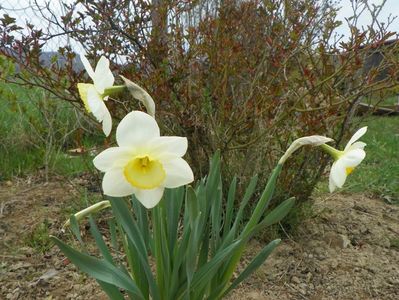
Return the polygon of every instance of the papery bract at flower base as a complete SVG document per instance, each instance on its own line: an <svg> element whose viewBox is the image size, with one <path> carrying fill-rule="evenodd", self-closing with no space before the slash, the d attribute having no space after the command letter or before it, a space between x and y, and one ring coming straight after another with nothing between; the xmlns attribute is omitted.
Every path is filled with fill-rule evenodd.
<svg viewBox="0 0 399 300"><path fill-rule="evenodd" d="M95 72L86 58L82 55L81 59L86 71L93 81L93 84L81 83L78 84L79 95L81 97L87 111L93 114L100 123L102 121L103 131L106 136L110 134L112 127L112 118L104 102L104 101L108 100L108 96L104 94L105 90L112 87L114 83L114 77L109 67L109 60L103 56L102 56L97 64Z"/></svg>
<svg viewBox="0 0 399 300"><path fill-rule="evenodd" d="M102 185L104 194L115 197L121 197L134 194L141 203L147 208L152 208L159 202L162 197L165 188L175 188L192 182L194 179L193 173L190 167L182 157L187 152L187 139L183 137L170 136L161 138L159 128L154 118L147 114L139 111L133 111L124 117L117 128L116 137L119 147L114 147L107 149L98 155L93 161L96 168L105 173Z"/></svg>
<svg viewBox="0 0 399 300"><path fill-rule="evenodd" d="M333 139L323 136L315 135L311 135L313 136L307 136L296 139L290 146L286 151L279 161L279 164L283 164L293 153L301 147L304 146L308 145L313 146L319 146L328 142L333 141Z"/></svg>
<svg viewBox="0 0 399 300"><path fill-rule="evenodd" d="M347 177L353 170L357 166L362 162L366 155L365 151L363 150L366 144L357 140L364 135L367 131L367 127L363 127L356 132L351 138L342 152L330 146L326 145L321 145L322 149L331 155L335 160L331 168L329 179L329 189L331 193L337 188L341 188L345 182Z"/></svg>

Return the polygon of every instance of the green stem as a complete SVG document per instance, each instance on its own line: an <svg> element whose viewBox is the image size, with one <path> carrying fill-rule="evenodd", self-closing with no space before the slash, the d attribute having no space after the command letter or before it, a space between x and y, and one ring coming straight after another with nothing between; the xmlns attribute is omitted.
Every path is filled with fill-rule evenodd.
<svg viewBox="0 0 399 300"><path fill-rule="evenodd" d="M113 86L105 89L103 95L104 97L109 96L116 94L117 94L123 91L126 87L125 85L116 85L118 86Z"/></svg>
<svg viewBox="0 0 399 300"><path fill-rule="evenodd" d="M319 146L327 153L332 156L334 160L338 160L341 155L342 157L343 151L340 151L326 144L323 144Z"/></svg>

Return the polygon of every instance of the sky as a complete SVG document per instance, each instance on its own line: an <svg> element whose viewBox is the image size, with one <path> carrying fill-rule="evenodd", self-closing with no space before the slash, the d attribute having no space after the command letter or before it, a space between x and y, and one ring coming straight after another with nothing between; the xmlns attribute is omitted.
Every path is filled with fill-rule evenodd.
<svg viewBox="0 0 399 300"><path fill-rule="evenodd" d="M341 0L339 5L341 8L338 13L337 19L344 22L337 30L338 35L344 35L344 37L348 37L349 33L349 29L346 23L345 18L353 17L353 11L350 0ZM379 22L386 22L389 16L399 16L399 0L387 0L378 18ZM358 27L365 26L371 23L372 19L370 13L364 12L362 16L359 20ZM399 33L399 17L393 21L388 30ZM383 0L368 0L367 2L371 8L373 4L376 5L381 5L383 2Z"/></svg>
<svg viewBox="0 0 399 300"><path fill-rule="evenodd" d="M29 18L31 23L45 28L49 25L44 23L43 19L39 17L35 17L35 12L31 11L29 8L35 0L1 0L1 5L7 13L18 18L21 25L24 24L25 19ZM335 31L339 35L344 35L343 40L345 41L350 33L347 25L345 19L353 15L353 12L350 0L340 0L339 6L341 7L336 18L344 23ZM391 13L393 17L399 15L399 0L386 0L385 6L384 6L378 19L382 22L386 21ZM359 20L358 27L367 26L371 21L371 15L365 12ZM73 2L73 0L51 0L51 6L57 13L62 14L62 10L60 9L59 2L63 1L69 3ZM389 28L392 31L399 32L399 19L395 19ZM380 5L384 0L358 0L359 2L366 1L370 6L375 5ZM49 0L36 0L39 5L45 5L43 4ZM4 10L0 10L0 15L4 14ZM49 47L58 48L50 44ZM54 44L60 44L56 40ZM6 9L12 9L10 11ZM79 52L79 49L75 49Z"/></svg>

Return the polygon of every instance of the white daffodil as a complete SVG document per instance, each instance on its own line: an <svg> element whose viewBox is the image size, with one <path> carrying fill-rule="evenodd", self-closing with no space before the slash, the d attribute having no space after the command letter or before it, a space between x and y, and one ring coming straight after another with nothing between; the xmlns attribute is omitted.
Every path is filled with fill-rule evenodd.
<svg viewBox="0 0 399 300"><path fill-rule="evenodd" d="M364 135L367 131L367 127L363 127L356 132L351 138L342 152L332 147L325 144L321 145L322 148L334 158L334 162L331 168L329 179L329 189L332 193L337 187L341 188L345 182L347 177L354 169L358 165L362 162L366 155L365 151L363 150L366 144L357 140Z"/></svg>
<svg viewBox="0 0 399 300"><path fill-rule="evenodd" d="M108 148L97 156L93 161L96 168L105 173L102 184L103 190L106 195L117 197L121 197L135 194L136 198L147 208L153 208L161 199L165 188L175 188L192 182L194 178L193 173L190 167L182 157L187 152L187 139L184 137L161 137L159 128L154 118L144 112L134 111L124 117L118 126L116 132L116 139L119 147Z"/></svg>
<svg viewBox="0 0 399 300"><path fill-rule="evenodd" d="M113 86L114 82L114 77L109 67L109 60L103 56L100 58L94 71L86 57L82 55L81 60L88 74L93 81L93 84L82 83L78 83L78 90L87 111L92 113L99 122L102 122L103 131L106 136L110 134L112 127L112 118L104 102L104 101L108 100L108 95L105 91Z"/></svg>

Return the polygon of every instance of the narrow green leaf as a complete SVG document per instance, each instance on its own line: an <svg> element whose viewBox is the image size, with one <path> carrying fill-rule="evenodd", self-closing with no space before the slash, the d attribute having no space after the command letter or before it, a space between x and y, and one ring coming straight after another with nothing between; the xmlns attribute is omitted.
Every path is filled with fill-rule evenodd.
<svg viewBox="0 0 399 300"><path fill-rule="evenodd" d="M101 260L86 254L80 252L67 245L60 240L55 237L51 236L51 239L71 261L75 265L84 272L96 279L116 286L127 290L133 293L139 299L145 299L134 282L130 277L125 274L116 267L110 263L104 260Z"/></svg>
<svg viewBox="0 0 399 300"><path fill-rule="evenodd" d="M147 210L137 199L133 194L131 200L134 212L137 218L137 222L140 232L142 233L143 239L147 249L151 248L150 247L150 239L149 222L147 214Z"/></svg>
<svg viewBox="0 0 399 300"><path fill-rule="evenodd" d="M222 263L232 255L241 244L242 240L238 240L229 246L222 250L218 251L214 257L207 263L203 266L194 274L193 279L191 285L191 291L185 291L184 294L190 293L191 292L198 296L202 294L203 290L215 275L217 273L218 269Z"/></svg>
<svg viewBox="0 0 399 300"><path fill-rule="evenodd" d="M258 175L254 175L256 176L252 177L248 186L246 189L244 196L240 204L240 206L235 218L233 225L225 238L224 238L222 247L226 246L227 245L236 238L238 230L244 214L244 211L247 205L255 190L258 179Z"/></svg>
<svg viewBox="0 0 399 300"><path fill-rule="evenodd" d="M90 228L91 235L92 235L94 239L96 244L105 260L114 265L115 265L112 257L100 233L92 216L90 214L89 218Z"/></svg>
<svg viewBox="0 0 399 300"><path fill-rule="evenodd" d="M194 229L195 225L195 221L200 213L198 201L196 194L194 190L190 185L186 189L186 198L185 202L187 213L188 211L188 216L189 224L192 230Z"/></svg>
<svg viewBox="0 0 399 300"><path fill-rule="evenodd" d="M170 259L168 249L168 242L164 228L165 227L164 222L166 221L164 217L163 201L162 199L160 203L152 209L153 232L154 238L154 256L156 260L157 278L158 286L160 291L162 291L162 295L167 298L169 291L169 286L168 281L171 274Z"/></svg>
<svg viewBox="0 0 399 300"><path fill-rule="evenodd" d="M164 202L166 210L167 218L167 232L169 247L169 253L173 253L174 248L178 238L178 228L180 216L181 208L183 203L185 192L185 187L178 187L180 188L169 189L165 189L164 196Z"/></svg>
<svg viewBox="0 0 399 300"><path fill-rule="evenodd" d="M227 290L223 292L223 297L229 293L229 292L235 288L244 280L249 276L262 265L267 258L277 246L281 241L280 239L276 239L268 244L267 246L263 248L244 270L245 271L241 272L239 276L235 279ZM216 297L219 298L223 298L221 297Z"/></svg>
<svg viewBox="0 0 399 300"><path fill-rule="evenodd" d="M279 205L275 208L269 213L266 216L256 227L255 231L258 231L271 225L281 221L289 212L294 205L295 203L295 197L293 197L286 200Z"/></svg>
<svg viewBox="0 0 399 300"><path fill-rule="evenodd" d="M248 203L255 191L256 186L257 184L258 178L257 174L251 178L251 179L249 184L245 191L245 193L243 199L241 200L239 209L235 218L235 221L233 227L235 230L238 229L238 226L242 219L243 218L245 209Z"/></svg>
<svg viewBox="0 0 399 300"><path fill-rule="evenodd" d="M115 221L112 219L108 221L108 225L110 230L110 235L112 247L113 247L116 252L118 249L117 235L116 230Z"/></svg>
<svg viewBox="0 0 399 300"><path fill-rule="evenodd" d="M160 299L160 292L157 286L148 261L147 250L144 240L140 231L126 203L123 199L114 198L110 198L112 209L116 220L120 224L127 236L129 240L136 250L136 254L138 259L133 262L140 263L148 282L151 293L152 298L156 300Z"/></svg>
<svg viewBox="0 0 399 300"><path fill-rule="evenodd" d="M78 222L75 216L76 215L71 215L70 220L70 227L72 232L75 236L82 246L83 247L85 247L84 243L82 239Z"/></svg>
<svg viewBox="0 0 399 300"><path fill-rule="evenodd" d="M274 169L271 174L269 178L265 188L251 216L250 220L249 220L241 234L241 237L244 237L251 232L251 231L258 223L262 217L272 198L277 180L280 173L282 169L282 165L278 164Z"/></svg>
<svg viewBox="0 0 399 300"><path fill-rule="evenodd" d="M214 253L218 248L220 244L221 222L222 197L222 186L221 182L220 169L218 168L220 174L216 174L217 180L216 189L212 198L206 200L211 201L211 213L212 235L211 242L212 240L211 249L211 253Z"/></svg>
<svg viewBox="0 0 399 300"><path fill-rule="evenodd" d="M123 295L116 286L113 285L99 280L97 280L98 284L100 285L102 289L107 295L110 299L114 300L123 300L125 299Z"/></svg>
<svg viewBox="0 0 399 300"><path fill-rule="evenodd" d="M197 259L199 252L200 245L202 232L198 231L200 215L198 215L196 220L193 222L194 224L191 231L190 240L188 244L187 251L185 255L186 263L186 272L188 284L188 289L190 288L191 282L197 263Z"/></svg>
<svg viewBox="0 0 399 300"><path fill-rule="evenodd" d="M223 237L226 237L231 227L232 217L233 219L234 205L237 182L237 178L235 175L232 181L229 188L226 206L226 210L224 224L223 233Z"/></svg>
<svg viewBox="0 0 399 300"><path fill-rule="evenodd" d="M173 266L171 280L170 279L171 285L171 291L175 291L176 290L185 283L180 281L181 277L180 279L179 274L182 266L185 262L185 253L187 253L188 244L189 244L191 230L190 226L185 226L183 230L183 234L180 243L176 243L173 254ZM177 296L173 298L172 299L178 298Z"/></svg>

